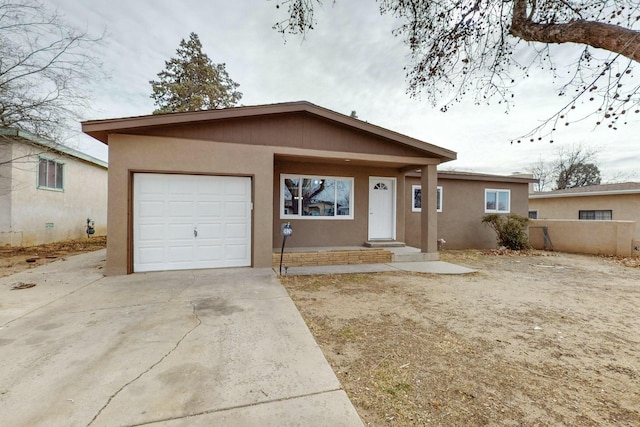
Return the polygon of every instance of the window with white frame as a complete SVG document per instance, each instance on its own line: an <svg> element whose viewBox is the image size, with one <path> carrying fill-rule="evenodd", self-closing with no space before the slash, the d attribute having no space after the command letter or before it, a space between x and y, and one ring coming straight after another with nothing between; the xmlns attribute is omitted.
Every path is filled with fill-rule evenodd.
<svg viewBox="0 0 640 427"><path fill-rule="evenodd" d="M510 213L510 190L506 189L485 189L485 213Z"/></svg>
<svg viewBox="0 0 640 427"><path fill-rule="evenodd" d="M311 219L353 219L354 179L349 177L312 176L281 174L280 217L284 219L306 218Z"/></svg>
<svg viewBox="0 0 640 427"><path fill-rule="evenodd" d="M421 197L421 185L412 185L412 212L421 212L421 204L422 206ZM437 212L442 212L442 207L443 191L442 186L437 186L436 197L436 204Z"/></svg>
<svg viewBox="0 0 640 427"><path fill-rule="evenodd" d="M528 218L531 219L538 219L538 210L529 210L528 213Z"/></svg>
<svg viewBox="0 0 640 427"><path fill-rule="evenodd" d="M64 164L51 159L39 158L38 169L38 178L37 187L40 188L60 190L64 190Z"/></svg>

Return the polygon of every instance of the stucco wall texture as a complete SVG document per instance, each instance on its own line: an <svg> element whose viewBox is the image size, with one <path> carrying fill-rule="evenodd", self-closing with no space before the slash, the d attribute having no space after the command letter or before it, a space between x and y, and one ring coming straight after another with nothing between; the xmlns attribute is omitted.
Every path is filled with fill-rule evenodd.
<svg viewBox="0 0 640 427"><path fill-rule="evenodd" d="M95 222L96 235L106 235L107 227L107 169L69 156L50 151L44 152L40 147L22 143L4 144L11 147L10 157L19 160L4 166L0 173L1 178L0 183L0 245L25 246L47 243L69 239L86 237L86 221L88 217ZM38 188L37 176L39 156L64 163L64 187L63 191Z"/></svg>
<svg viewBox="0 0 640 427"><path fill-rule="evenodd" d="M555 219L578 220L580 210L612 210L612 220L635 221L635 227L632 227L631 232L635 240L640 240L640 194L614 194L610 195L578 196L567 197L545 198L532 198L529 202L529 210L538 210L538 219Z"/></svg>
<svg viewBox="0 0 640 427"><path fill-rule="evenodd" d="M526 217L529 209L528 194L528 183L520 183L459 179L444 179L439 176L437 185L442 187L442 211L437 214L438 239L444 239L446 243L443 248L450 249L485 248L489 249L497 247L496 235L494 231L480 222L484 215L485 189L511 190L510 212ZM420 213L411 211L412 196L411 191L412 185L420 185L419 177L407 177L405 188L406 220L406 243L410 246L418 246L420 241Z"/></svg>

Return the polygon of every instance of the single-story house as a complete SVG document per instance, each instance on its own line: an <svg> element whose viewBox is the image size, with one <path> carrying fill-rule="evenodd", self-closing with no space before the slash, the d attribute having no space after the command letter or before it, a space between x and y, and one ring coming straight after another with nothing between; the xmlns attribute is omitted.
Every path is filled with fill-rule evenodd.
<svg viewBox="0 0 640 427"><path fill-rule="evenodd" d="M28 246L76 238L87 237L87 220L91 220L96 235L106 235L107 225L107 163L68 147L38 137L22 130L0 127L0 245Z"/></svg>
<svg viewBox="0 0 640 427"><path fill-rule="evenodd" d="M422 207L419 248L432 259L437 259L437 224L436 209L437 165L457 158L454 152L306 102L278 104L83 122L83 131L108 145L110 157L107 274L123 274L138 271L235 266L269 267L273 261L273 248L279 246L281 223L290 222L294 233L287 243L288 247L360 246L367 240L405 240L405 173L418 169L422 171L420 181L428 197Z"/></svg>
<svg viewBox="0 0 640 427"><path fill-rule="evenodd" d="M272 266L274 248L281 246L281 224L290 223L294 233L287 241L287 248L362 246L366 242L408 242L422 251L424 259L438 259L438 165L456 159L454 152L303 101L268 105L90 121L82 123L83 131L109 146L109 233L106 274L124 274L141 271L242 266L268 267ZM454 196L460 175L447 174L444 208L452 215L466 195ZM493 199L494 211L504 212L504 190L512 191L508 184L495 185L491 178L486 177L478 183L492 183L493 194L480 190L481 198ZM413 211L412 185L420 185L420 212ZM528 212L518 195L508 206ZM473 228L482 228L478 218L473 218ZM458 239L451 225L451 239ZM477 183L469 176L461 181Z"/></svg>
<svg viewBox="0 0 640 427"><path fill-rule="evenodd" d="M506 176L454 171L437 171L437 203L438 238L444 240L444 247L448 249L487 249L496 247L496 234L491 228L482 224L481 220L483 216L490 213L515 214L526 217L528 213L528 197L530 184L536 181L530 174L515 174ZM406 175L405 197L411 204L410 208L405 210L406 244L413 247L419 242L420 198L421 189L419 175L414 172Z"/></svg>
<svg viewBox="0 0 640 427"><path fill-rule="evenodd" d="M630 221L635 222L633 237L634 241L640 241L640 183L635 182L596 185L552 191L531 193L529 197L529 218L543 220L573 220Z"/></svg>

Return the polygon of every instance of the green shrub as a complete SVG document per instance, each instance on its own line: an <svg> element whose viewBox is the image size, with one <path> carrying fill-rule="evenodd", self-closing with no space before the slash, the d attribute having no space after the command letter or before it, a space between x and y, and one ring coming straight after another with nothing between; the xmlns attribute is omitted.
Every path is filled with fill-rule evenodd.
<svg viewBox="0 0 640 427"><path fill-rule="evenodd" d="M530 219L514 214L505 215L495 214L488 214L482 217L482 223L491 227L496 232L498 244L512 250L522 250L531 248L528 238L527 231L527 226Z"/></svg>

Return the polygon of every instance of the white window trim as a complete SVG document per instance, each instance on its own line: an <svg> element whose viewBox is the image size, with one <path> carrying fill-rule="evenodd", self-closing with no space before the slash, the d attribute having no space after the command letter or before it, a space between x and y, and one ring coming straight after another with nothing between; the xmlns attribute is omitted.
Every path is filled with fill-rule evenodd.
<svg viewBox="0 0 640 427"><path fill-rule="evenodd" d="M528 217L530 213L535 212L536 216L535 220L536 219L540 219L538 218L539 214L539 210L537 209L529 209L528 212ZM533 218L528 218L531 219Z"/></svg>
<svg viewBox="0 0 640 427"><path fill-rule="evenodd" d="M411 196L411 204L412 212L421 212L422 210L421 208L415 207L415 190L420 189L421 191L421 185L412 185ZM439 212L443 212L443 187L441 186L437 186L437 198L439 194L440 207L435 211Z"/></svg>
<svg viewBox="0 0 640 427"><path fill-rule="evenodd" d="M484 213L510 213L511 195L511 189L503 189L485 188L484 207ZM499 198L498 195L499 192L504 192L508 193L508 205L506 210L491 209L487 209L487 194L491 192L496 192L496 205L497 207Z"/></svg>
<svg viewBox="0 0 640 427"><path fill-rule="evenodd" d="M280 177L280 208L279 206L280 219L318 220L354 220L354 209L355 205L354 200L354 196L355 190L353 177L342 177L322 175L285 174L281 174ZM349 215L319 216L304 216L300 214L284 214L284 203L285 185L284 181L288 178L307 179L329 179L339 181L348 181L350 184Z"/></svg>
<svg viewBox="0 0 640 427"><path fill-rule="evenodd" d="M42 190L55 191L60 192L64 192L66 184L66 165L65 163L55 159L42 156L38 156L38 161L36 167L36 188ZM62 166L62 188L51 187L44 185L40 183L40 160L45 160L48 162L52 162L56 164Z"/></svg>

